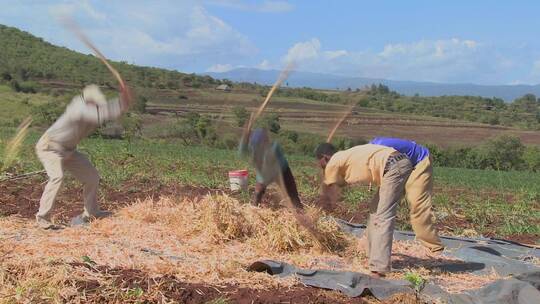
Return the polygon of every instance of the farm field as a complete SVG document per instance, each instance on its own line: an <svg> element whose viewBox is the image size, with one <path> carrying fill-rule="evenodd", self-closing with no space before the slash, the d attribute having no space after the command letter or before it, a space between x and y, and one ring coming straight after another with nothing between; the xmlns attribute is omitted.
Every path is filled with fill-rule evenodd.
<svg viewBox="0 0 540 304"><path fill-rule="evenodd" d="M22 301L76 302L80 301L97 302L113 299L118 302L162 301L169 300L185 303L260 303L293 302L348 303L351 299L337 293L306 287L291 279L278 279L245 271L255 260L272 259L284 261L300 267L360 271L365 267L366 255L356 249L354 240L341 239L342 247L330 250L318 248L292 221L291 214L280 205L281 195L273 188L260 209L249 206L250 194L231 193L228 187L227 171L250 167L246 160L239 158L235 149L240 132L232 113L232 105L240 104L252 111L262 98L252 93L233 94L199 90L200 96L185 100L150 103L142 117L142 136L124 139L107 139L96 136L84 140L79 148L95 164L101 176L100 199L103 208L115 212L112 218L94 222L89 229L65 228L58 232L43 232L32 224L46 178L42 173L22 179L0 183L0 220L3 263L0 293ZM529 244L538 244L540 235L540 173L436 167L434 205L438 228L443 236L496 237ZM358 108L340 132L353 137L369 138L375 135L409 136L444 146L459 143L475 144L479 141L503 133L517 134L526 143L536 144L535 132L422 116L402 115ZM395 241L394 271L391 278L400 279L411 272L440 285L449 292L461 292L482 286L503 276L494 275L471 278L468 274L439 272L437 266L454 261L430 256L418 243ZM268 111L280 114L281 129L325 135L346 107L296 98L275 98ZM0 156L18 123L38 106L53 102L67 103L69 94L55 98L50 95L15 93L0 85L0 102L6 110L1 113ZM186 119L189 113L207 114L220 134L234 134L233 145L229 149L205 146L198 143L187 144L178 137L162 138L155 135ZM287 153L304 203L315 205L318 199L319 171L310 153ZM330 215L357 223L366 223L368 202L374 193L363 187L348 187L343 191L341 203ZM223 218L204 209L189 209L199 205L219 208L224 204L234 214L276 219L262 225L272 227L291 227L289 231L267 231L268 235L253 236L245 231L262 229L239 226L243 218L235 218L224 226ZM54 221L65 224L81 210L81 189L77 182L68 178L59 196ZM43 170L34 153L34 146L43 129L35 126L26 137L14 166L8 170L8 176ZM397 229L410 230L407 202L400 203ZM278 242L300 242L290 248L260 246L268 237ZM363 297L352 301L379 303L374 297ZM223 226L240 232L229 236ZM407 295L400 295L395 301L407 300ZM251 170L250 190L255 179ZM448 137L438 136L442 129Z"/></svg>
<svg viewBox="0 0 540 304"><path fill-rule="evenodd" d="M238 158L235 151L198 146L187 146L178 141L137 139L132 141L91 138L84 141L80 150L87 154L99 170L102 177L100 199L103 208L115 212L112 218L93 222L90 229L67 228L57 232L44 232L33 226L33 219L45 179L42 175L0 184L0 226L2 230L2 255L5 260L0 277L0 293L15 296L18 300L77 301L101 302L106 299L124 302L179 300L183 303L234 303L246 300L256 303L274 303L278 301L333 303L350 303L351 299L337 293L302 286L290 279L275 279L259 273L249 274L244 269L257 259L275 259L310 268L361 271L366 263L365 257L348 242L345 249L323 250L316 248L301 231L270 231L277 242L290 233L303 241L294 247L259 247L266 242L241 233L229 235L227 231L241 231L246 222L240 218L229 219L225 227L218 214L233 212L276 220L262 225L270 227L292 227L289 212L278 205L280 195L275 192L260 208L250 207L248 195L231 193L228 189L227 172L232 169L249 168L245 160ZM445 168L435 168L436 184L434 204L438 227L444 235L477 237L492 236L533 244L540 236L540 174ZM438 265L453 262L444 258L433 258L416 243L395 241L394 272L390 278L400 279L412 269L425 279L436 282L452 293L480 287L502 276L495 275L476 277L473 282L468 274L450 274L436 270ZM308 204L317 201L318 171L310 155L290 155L289 160L297 178L302 199ZM365 223L370 193L364 188L350 187L343 194L343 202L332 215L359 223ZM59 198L54 221L64 224L81 211L80 186L69 178ZM41 169L32 149L40 133L31 132L23 145L16 172L31 172ZM398 228L409 231L407 208L405 202L399 207ZM380 303L375 298L354 298L357 302ZM404 295L392 299L396 301L416 301ZM3 132L2 143L13 132Z"/></svg>
<svg viewBox="0 0 540 304"><path fill-rule="evenodd" d="M393 136L411 139L419 142L436 144L445 147L456 145L475 145L489 138L505 134L517 136L526 144L540 144L540 135L537 131L523 130L502 126L497 126L433 117L380 111L368 108L356 107L338 133L345 136L368 139L377 136ZM164 115L173 113L182 116L189 112L194 112L211 115L220 121L232 122L233 118L232 110L233 106L242 106L252 110L259 106L263 97L252 92L226 93L209 90L182 92L180 95L188 99L179 99L179 93L167 91L158 91L153 94L154 98L147 108L150 113ZM267 109L268 113L278 113L284 129L326 135L348 106L344 105L319 102L307 99L288 97L275 97Z"/></svg>
<svg viewBox="0 0 540 304"><path fill-rule="evenodd" d="M226 150L200 146L186 146L179 141L157 140L137 140L131 141L90 138L81 145L81 151L86 153L99 170L104 188L103 197L106 201L108 192L123 191L142 198L147 193L153 195L169 187L188 187L212 190L227 191L228 186L227 171L250 167L245 160L239 158L234 150ZM435 171L435 207L441 217L439 221L442 230L452 234L459 234L466 230L470 233L489 236L497 235L506 237L527 238L531 241L539 237L540 203L540 173L513 172L437 167ZM311 155L290 155L289 160L299 183L299 190L305 202L314 202L318 196L318 170ZM344 215L354 216L353 220L364 221L367 211L365 207L370 194L363 187L350 187L343 193L344 201ZM41 166L33 152L34 143L38 137L38 133L33 133L28 137L21 154L21 161L17 170L24 172L32 172L40 170ZM29 188L25 180L21 181L24 191L29 191L33 198L25 203L37 203L44 178L40 177L37 181L32 181L33 187ZM405 204L401 209L398 223L402 229L408 228ZM460 226L454 228L452 224L456 219L460 219ZM248 200L247 196L240 199Z"/></svg>

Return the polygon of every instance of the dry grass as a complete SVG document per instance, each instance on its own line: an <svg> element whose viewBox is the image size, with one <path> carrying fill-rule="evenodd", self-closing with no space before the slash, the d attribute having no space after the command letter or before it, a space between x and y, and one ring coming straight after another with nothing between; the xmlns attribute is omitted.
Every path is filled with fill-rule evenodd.
<svg viewBox="0 0 540 304"><path fill-rule="evenodd" d="M151 277L166 276L185 282L219 285L230 284L262 289L290 287L296 283L295 278L281 279L261 273L248 272L246 268L256 260L271 259L287 262L300 267L367 272L365 255L357 247L357 241L342 233L335 222L327 218L320 210L308 208L307 215L315 224L319 237L315 237L296 221L295 215L286 209L272 210L240 204L237 200L224 195L216 195L200 199L179 201L172 198L140 201L119 211L112 217L92 222L88 228L68 228L58 231L40 230L31 222L14 217L0 218L0 261L0 300L14 297L20 302L34 302L38 299L46 298L48 302L56 302L71 297L80 282L98 281L109 288L103 291L113 293L113 277L71 265L83 262L82 257L93 264L110 269L137 269ZM476 287L498 278L494 275L483 277L466 274L449 274L431 269L434 264L448 262L447 258L434 259L419 245L413 242L395 242L393 262L417 271L425 278L453 291L459 291ZM402 273L396 272L393 277L402 279ZM122 290L119 303L127 290Z"/></svg>
<svg viewBox="0 0 540 304"><path fill-rule="evenodd" d="M8 141L5 149L3 158L3 162L0 167L0 173L1 173L11 166L16 159L22 144L28 132L28 129L32 121L32 117L27 117L19 126L16 133L13 138Z"/></svg>

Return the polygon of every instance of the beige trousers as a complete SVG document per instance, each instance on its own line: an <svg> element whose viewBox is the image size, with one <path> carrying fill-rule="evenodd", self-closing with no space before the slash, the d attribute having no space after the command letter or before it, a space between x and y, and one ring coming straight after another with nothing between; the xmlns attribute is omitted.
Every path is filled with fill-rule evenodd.
<svg viewBox="0 0 540 304"><path fill-rule="evenodd" d="M92 216L96 215L98 211L97 198L97 193L99 181L99 176L97 171L93 166L85 155L77 151L66 151L57 146L53 147L45 141L40 140L36 147L36 152L46 171L49 179L40 200L40 206L36 218L40 218L49 221L54 205L57 194L62 184L64 176L64 170L70 173L83 184L84 208L84 216Z"/></svg>
<svg viewBox="0 0 540 304"><path fill-rule="evenodd" d="M418 163L409 177L405 186L406 199L409 203L410 213L410 222L418 240L426 247L433 252L442 250L444 247L434 226L434 215L432 211L433 174L432 160L431 155Z"/></svg>
<svg viewBox="0 0 540 304"><path fill-rule="evenodd" d="M373 200L370 206L370 214L366 232L367 236L367 246L369 270L384 273L391 270L391 257L393 236L395 224L395 219L397 215L397 208L403 195L406 182L413 169L410 160L405 158L392 165L382 179L378 194L378 201Z"/></svg>

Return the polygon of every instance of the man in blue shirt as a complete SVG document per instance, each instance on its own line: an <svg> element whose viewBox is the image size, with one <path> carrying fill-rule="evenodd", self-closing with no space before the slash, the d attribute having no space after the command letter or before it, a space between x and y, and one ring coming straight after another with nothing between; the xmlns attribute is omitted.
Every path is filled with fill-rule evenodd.
<svg viewBox="0 0 540 304"><path fill-rule="evenodd" d="M242 156L249 156L255 167L256 173L256 180L254 200L254 205L259 205L268 185L272 183L276 183L284 188L287 195L295 207L302 209L303 207L300 200L295 180L291 170L282 150L279 144L271 141L267 131L262 128L254 129L249 135L249 130L243 136L239 148L239 154Z"/></svg>
<svg viewBox="0 0 540 304"><path fill-rule="evenodd" d="M428 149L412 141L396 138L376 137L369 143L393 148L398 151L406 155L410 160L414 168L407 181L405 187L406 197L410 207L410 221L417 238L422 244L433 252L439 252L445 249L434 226L434 215L432 211L433 171L432 158Z"/></svg>

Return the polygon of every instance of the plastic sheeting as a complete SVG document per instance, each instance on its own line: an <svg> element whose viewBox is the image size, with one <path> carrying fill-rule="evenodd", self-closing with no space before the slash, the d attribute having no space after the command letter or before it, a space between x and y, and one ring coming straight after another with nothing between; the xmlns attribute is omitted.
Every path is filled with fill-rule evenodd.
<svg viewBox="0 0 540 304"><path fill-rule="evenodd" d="M411 293L415 292L408 282L377 279L365 274L352 272L323 270L310 270L298 268L285 263L269 260L254 262L248 269L252 271L263 272L282 277L294 275L305 285L321 288L340 291L349 297L356 297L371 294L378 299L383 300L395 294ZM540 304L540 272L530 272L494 282L482 288L459 294L451 294L432 284L427 285L419 294L425 301L437 303L462 304L490 303L527 304Z"/></svg>
<svg viewBox="0 0 540 304"><path fill-rule="evenodd" d="M443 254L447 256L459 259L465 263L442 265L439 268L444 271L454 272L463 271L471 272L477 274L485 274L494 271L502 276L534 271L540 271L540 268L529 262L534 258L540 258L540 250L532 247L522 245L514 242L498 239L483 238L475 239L471 238L449 237L443 237L440 237L446 248ZM350 223L342 220L338 220L343 230L356 236L361 237L365 230L365 225L359 225ZM414 240L415 236L413 232L398 231L394 231L394 240Z"/></svg>
<svg viewBox="0 0 540 304"><path fill-rule="evenodd" d="M308 270L295 267L286 263L268 260L256 262L249 267L250 271L265 272L282 277L293 275L297 276L301 282L307 285L327 289L338 290L351 297L355 297L364 295L368 292L381 299L385 298L397 293L413 293L412 289L408 287L408 283L404 281L391 281L374 278L368 275L353 272L322 270Z"/></svg>
<svg viewBox="0 0 540 304"><path fill-rule="evenodd" d="M429 284L422 289L421 295L425 300L433 302L444 302L454 304L492 303L527 304L540 304L540 267L536 266L529 261L534 258L540 258L540 250L505 240L483 238L477 239L453 237L440 237L446 247L444 254L461 260L465 263L442 265L438 266L441 270L452 272L470 272L476 274L481 274L494 271L503 276L510 276L509 278L498 280L482 288L465 292L461 294L450 294L434 284ZM377 279L365 274L345 271L315 270L300 269L288 264L277 261L266 260L256 262L249 267L250 271L267 272L272 275L283 276L296 275L304 285L340 291L351 297L361 296L369 293L381 300L398 293L411 293L415 292L408 282ZM363 236L365 225L358 225L338 220L343 230L359 237ZM414 234L410 232L396 231L393 236L397 240L414 240Z"/></svg>

